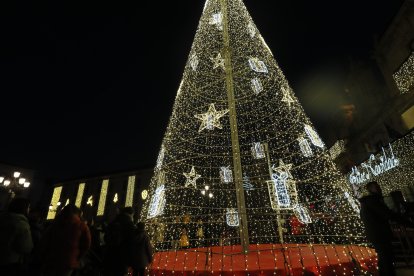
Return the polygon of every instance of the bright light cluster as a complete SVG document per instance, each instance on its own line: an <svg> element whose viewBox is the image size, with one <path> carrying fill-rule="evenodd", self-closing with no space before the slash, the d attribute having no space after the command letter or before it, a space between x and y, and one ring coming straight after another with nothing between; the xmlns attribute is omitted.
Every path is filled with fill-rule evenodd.
<svg viewBox="0 0 414 276"><path fill-rule="evenodd" d="M77 195L76 197L75 206L78 206L76 207L81 208L83 196L85 188L85 183L80 183L78 187Z"/></svg>
<svg viewBox="0 0 414 276"><path fill-rule="evenodd" d="M48 214L47 216L47 220L54 219L56 215L56 212L58 207L61 194L62 190L62 186L58 186L60 187L55 187L53 193L50 205L49 206Z"/></svg>
<svg viewBox="0 0 414 276"><path fill-rule="evenodd" d="M209 0L205 7L189 56L160 152L163 159L162 165L158 162L149 189L149 200L145 203L141 217L145 222L157 250L176 250L180 248L179 240L183 232L188 236L191 248L223 244L223 234L228 245L241 245L240 233L248 233L249 244L273 243L344 244L358 244L364 242L361 222L343 191L352 192L335 167L321 139L303 110L282 72L253 22L241 0ZM293 230L289 222L295 218L303 223L300 234ZM244 194L245 209L239 209L240 194ZM207 234L201 238L196 234L199 227ZM214 196L208 197L203 189L206 185ZM242 231L244 215L247 220L247 228ZM241 168L235 165L235 160L240 160Z"/></svg>
<svg viewBox="0 0 414 276"><path fill-rule="evenodd" d="M388 195L390 191L401 190L405 198L414 200L414 196L410 190L414 176L414 132L411 133L383 148L375 155L370 155L368 159L352 169L351 171L347 176L348 182L356 197L362 197L368 193L364 186L370 181L377 181L380 185L383 191L384 195Z"/></svg>
<svg viewBox="0 0 414 276"><path fill-rule="evenodd" d="M414 51L409 57L402 65L393 75L393 77L399 90L402 94L410 92L414 87Z"/></svg>
<svg viewBox="0 0 414 276"><path fill-rule="evenodd" d="M107 195L109 183L109 179L104 179L102 182L101 190L98 205L97 216L102 216L104 215L106 202Z"/></svg>
<svg viewBox="0 0 414 276"><path fill-rule="evenodd" d="M132 207L133 205L133 201L135 186L135 175L133 175L128 177L127 194L126 196L125 207Z"/></svg>
<svg viewBox="0 0 414 276"><path fill-rule="evenodd" d="M335 159L342 153L346 151L346 150L345 146L346 142L345 140L337 140L333 146L329 149L329 152L332 158Z"/></svg>

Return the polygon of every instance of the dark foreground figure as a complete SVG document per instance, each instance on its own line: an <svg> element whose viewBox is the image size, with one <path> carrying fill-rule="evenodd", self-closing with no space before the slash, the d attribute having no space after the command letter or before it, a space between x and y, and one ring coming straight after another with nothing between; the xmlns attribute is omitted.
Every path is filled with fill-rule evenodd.
<svg viewBox="0 0 414 276"><path fill-rule="evenodd" d="M384 202L381 188L377 182L371 182L366 185L369 195L365 196L360 199L361 205L360 215L365 227L367 238L373 245L378 255L379 276L391 276L395 275L394 262L394 257L392 245L393 234L390 225L389 220L402 224L408 227L413 227L413 223L412 223L403 217L389 209Z"/></svg>

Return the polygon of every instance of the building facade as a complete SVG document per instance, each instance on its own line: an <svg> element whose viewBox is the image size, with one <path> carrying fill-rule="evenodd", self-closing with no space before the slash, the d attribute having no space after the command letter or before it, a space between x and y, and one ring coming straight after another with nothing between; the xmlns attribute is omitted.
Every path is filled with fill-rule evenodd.
<svg viewBox="0 0 414 276"><path fill-rule="evenodd" d="M405 0L402 4L400 9L378 42L375 48L375 58L387 85L389 94L387 95L388 101L388 108L383 112L382 119L390 125L401 134L409 132L414 126L414 0Z"/></svg>
<svg viewBox="0 0 414 276"><path fill-rule="evenodd" d="M101 221L105 220L110 221L114 218L120 209L124 207L133 207L135 211L135 218L138 219L143 202L147 199L148 195L147 188L149 184L153 171L152 169L145 169L141 170L118 173L103 175L96 177L88 177L62 182L54 185L50 200L49 210L47 216L48 220L54 219L57 213L67 204L73 203L83 211L84 218L89 221Z"/></svg>

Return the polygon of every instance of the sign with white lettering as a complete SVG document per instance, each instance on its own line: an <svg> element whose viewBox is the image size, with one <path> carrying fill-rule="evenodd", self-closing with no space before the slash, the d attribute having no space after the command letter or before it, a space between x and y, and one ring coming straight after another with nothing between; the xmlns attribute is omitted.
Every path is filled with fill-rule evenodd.
<svg viewBox="0 0 414 276"><path fill-rule="evenodd" d="M359 185L364 183L368 181L375 176L380 175L398 166L400 162L398 158L395 157L392 148L389 144L389 151L388 155L383 147L382 150L382 155L378 158L372 154L366 162L361 163L360 168L356 167L353 167L351 172L349 176L349 182L353 185Z"/></svg>

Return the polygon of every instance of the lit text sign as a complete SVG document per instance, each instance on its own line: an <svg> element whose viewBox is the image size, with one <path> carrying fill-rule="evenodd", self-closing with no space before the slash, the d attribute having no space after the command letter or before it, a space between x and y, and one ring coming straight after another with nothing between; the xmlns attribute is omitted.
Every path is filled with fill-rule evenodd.
<svg viewBox="0 0 414 276"><path fill-rule="evenodd" d="M349 182L354 185L361 184L371 179L372 177L380 175L398 166L400 161L394 156L393 151L391 145L389 145L389 153L387 154L383 147L382 150L382 155L378 158L372 154L368 160L368 161L361 163L360 168L354 167L353 166L352 171L349 176Z"/></svg>

